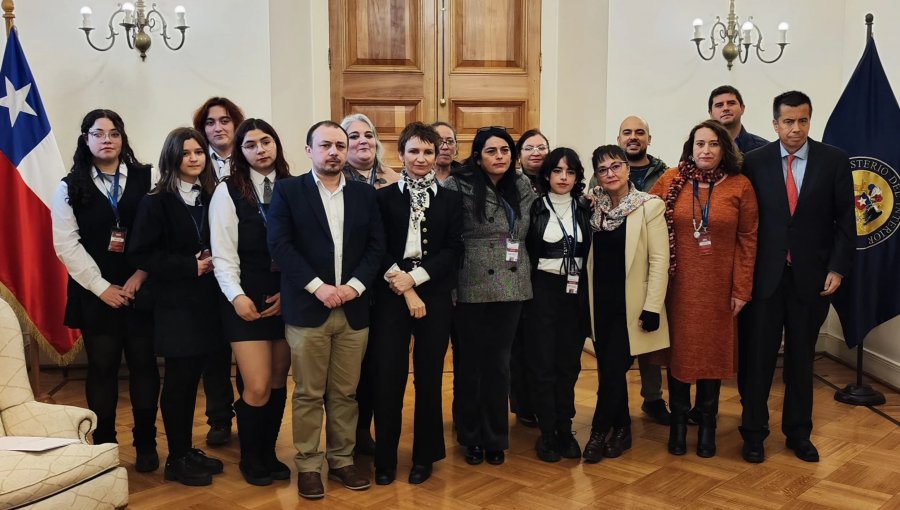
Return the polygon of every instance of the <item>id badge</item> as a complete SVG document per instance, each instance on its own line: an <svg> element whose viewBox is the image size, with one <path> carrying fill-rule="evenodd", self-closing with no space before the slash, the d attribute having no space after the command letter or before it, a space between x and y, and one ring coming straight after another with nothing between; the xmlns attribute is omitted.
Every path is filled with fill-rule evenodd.
<svg viewBox="0 0 900 510"><path fill-rule="evenodd" d="M281 272L280 266L277 263L274 259L271 259L270 266L270 272Z"/></svg>
<svg viewBox="0 0 900 510"><path fill-rule="evenodd" d="M710 234L707 232L705 233L701 233L698 239L699 254L703 255L712 255L712 247Z"/></svg>
<svg viewBox="0 0 900 510"><path fill-rule="evenodd" d="M578 274L567 274L566 294L577 294L578 290L579 276Z"/></svg>
<svg viewBox="0 0 900 510"><path fill-rule="evenodd" d="M125 249L125 243L128 229L116 227L111 228L110 240L107 251L119 253L123 253Z"/></svg>
<svg viewBox="0 0 900 510"><path fill-rule="evenodd" d="M198 260L205 260L211 257L211 253L210 249L206 248L204 248L197 257Z"/></svg>
<svg viewBox="0 0 900 510"><path fill-rule="evenodd" d="M506 262L518 262L519 256L520 243L508 238L506 241Z"/></svg>

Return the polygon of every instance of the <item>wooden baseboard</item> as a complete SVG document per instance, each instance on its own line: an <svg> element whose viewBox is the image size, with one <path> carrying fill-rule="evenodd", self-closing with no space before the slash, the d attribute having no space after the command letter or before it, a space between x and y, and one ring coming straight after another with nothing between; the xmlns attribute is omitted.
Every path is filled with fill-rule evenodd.
<svg viewBox="0 0 900 510"><path fill-rule="evenodd" d="M863 359L863 366L865 375L896 391L900 391L900 365L880 355L864 350ZM855 370L857 355L855 350L847 348L844 340L828 334L820 333L817 347L817 351L821 351L829 357Z"/></svg>

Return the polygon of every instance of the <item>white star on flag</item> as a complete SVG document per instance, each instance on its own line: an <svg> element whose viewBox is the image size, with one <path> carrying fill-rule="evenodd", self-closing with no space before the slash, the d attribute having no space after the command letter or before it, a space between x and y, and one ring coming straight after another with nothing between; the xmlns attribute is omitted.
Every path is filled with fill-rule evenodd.
<svg viewBox="0 0 900 510"><path fill-rule="evenodd" d="M0 105L8 108L9 115L11 126L14 126L18 116L21 112L34 116L38 116L26 100L32 85L30 82L20 89L16 90L9 78L5 78L7 95L0 99Z"/></svg>

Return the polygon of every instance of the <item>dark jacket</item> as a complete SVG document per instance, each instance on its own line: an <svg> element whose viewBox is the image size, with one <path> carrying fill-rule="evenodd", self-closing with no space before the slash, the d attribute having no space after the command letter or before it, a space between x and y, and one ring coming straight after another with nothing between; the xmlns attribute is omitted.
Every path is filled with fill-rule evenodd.
<svg viewBox="0 0 900 510"><path fill-rule="evenodd" d="M282 314L286 324L302 327L317 327L324 323L331 311L315 296L304 288L317 277L328 285L341 285L356 277L369 291L378 272L384 253L384 233L373 187L363 183L348 181L343 189L344 200L343 249L340 283L335 281L335 249L323 203L311 171L303 175L276 181L268 214L268 244L271 255L281 269L281 288ZM356 298L343 306L349 326L356 330L369 327L369 299Z"/></svg>
<svg viewBox="0 0 900 510"><path fill-rule="evenodd" d="M808 159L795 214L790 215L779 141L775 141L745 155L743 170L754 186L759 206L758 244L752 297L759 300L771 297L778 287L785 266L787 253L791 251L793 276L801 299L816 299L823 286L829 270L846 276L851 269L855 246L854 191L848 155L839 149L810 139Z"/></svg>
<svg viewBox="0 0 900 510"><path fill-rule="evenodd" d="M537 268L544 232L550 220L556 221L552 211L547 206L544 199L546 195L542 194L533 202L530 213L530 226L526 240L526 246L533 271ZM585 198L578 198L576 211L577 221L583 237L581 246L576 256L586 258L589 252L593 232L590 223L592 213L590 204ZM582 271L587 264L583 264Z"/></svg>
<svg viewBox="0 0 900 510"><path fill-rule="evenodd" d="M741 152L745 154L751 151L764 146L770 142L754 134L750 133L742 126L740 133L737 138L734 139L736 145Z"/></svg>
<svg viewBox="0 0 900 510"><path fill-rule="evenodd" d="M431 279L420 286L416 287L416 292L423 296L433 292L448 292L456 287L459 261L463 251L462 230L462 195L454 190L439 187L437 193L430 198L430 204L420 225L422 237L422 252L421 266L428 274ZM384 273L396 262L402 271L410 271L413 267L412 261L403 259L406 245L410 213L410 193L406 190L401 193L398 185L395 183L377 190L376 195L385 231L386 250L376 279L379 285L388 288L383 278Z"/></svg>
<svg viewBox="0 0 900 510"><path fill-rule="evenodd" d="M160 192L145 196L141 202L127 249L128 258L136 267L148 272L153 292L156 355L166 357L179 357L204 355L212 351L223 341L218 303L220 299L218 285L212 271L198 277L197 254L209 246L209 227L202 224L200 240L191 214L178 193ZM210 196L203 191L201 199L208 209Z"/></svg>

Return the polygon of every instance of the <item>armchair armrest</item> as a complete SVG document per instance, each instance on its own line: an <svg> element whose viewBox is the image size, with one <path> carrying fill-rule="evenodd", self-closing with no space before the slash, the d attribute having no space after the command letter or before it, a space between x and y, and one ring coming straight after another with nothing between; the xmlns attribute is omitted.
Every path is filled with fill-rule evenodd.
<svg viewBox="0 0 900 510"><path fill-rule="evenodd" d="M95 413L87 409L64 405L49 404L33 401L28 401L2 411L2 422L7 435L80 439L83 443L88 443L87 435L95 429L97 419Z"/></svg>

